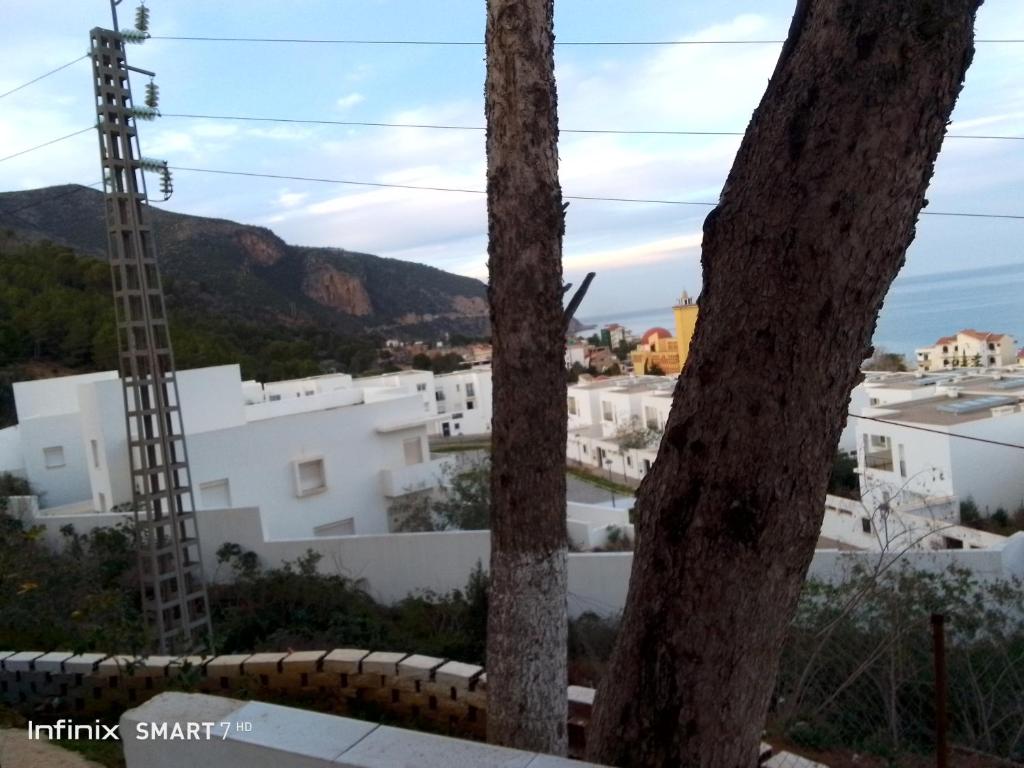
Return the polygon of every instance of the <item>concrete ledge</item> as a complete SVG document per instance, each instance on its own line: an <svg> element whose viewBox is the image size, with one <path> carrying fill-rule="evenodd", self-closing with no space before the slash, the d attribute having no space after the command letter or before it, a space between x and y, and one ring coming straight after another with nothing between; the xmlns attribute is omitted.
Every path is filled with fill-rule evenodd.
<svg viewBox="0 0 1024 768"><path fill-rule="evenodd" d="M167 692L158 695L145 704L125 712L120 719L120 734L128 768L177 768L182 765L221 766L228 768L482 768L601 768L597 765L380 725L372 723L257 702L245 702L213 696ZM166 727L168 733L188 734L190 724L211 723L209 738L151 738L154 724Z"/></svg>

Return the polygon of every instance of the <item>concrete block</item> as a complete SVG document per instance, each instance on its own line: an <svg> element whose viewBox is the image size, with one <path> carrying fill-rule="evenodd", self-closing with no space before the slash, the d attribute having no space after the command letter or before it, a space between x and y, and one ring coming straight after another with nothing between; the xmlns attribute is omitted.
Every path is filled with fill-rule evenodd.
<svg viewBox="0 0 1024 768"><path fill-rule="evenodd" d="M570 685L568 688L568 696L569 714L570 718L589 718L592 711L596 690L591 688Z"/></svg>
<svg viewBox="0 0 1024 768"><path fill-rule="evenodd" d="M169 668L177 659L171 656L150 656L136 660L134 667L134 675L141 677L165 677L169 676Z"/></svg>
<svg viewBox="0 0 1024 768"><path fill-rule="evenodd" d="M278 674L281 661L289 655L286 653L257 653L248 657L242 664L242 670L244 674L251 674L256 675L260 674L267 675Z"/></svg>
<svg viewBox="0 0 1024 768"><path fill-rule="evenodd" d="M0 651L0 669L2 669L2 664L3 660L11 656L15 655L16 651Z"/></svg>
<svg viewBox="0 0 1024 768"><path fill-rule="evenodd" d="M279 764L291 765L293 756L297 755L329 761L333 760L366 737L377 728L377 724L259 702L252 702L235 711L230 719L236 723L236 728L227 735L229 741L257 746L282 753ZM237 723L248 729L251 723L251 730L238 730Z"/></svg>
<svg viewBox="0 0 1024 768"><path fill-rule="evenodd" d="M367 650L349 649L334 649L324 657L322 667L324 672L331 672L351 674L358 674L360 670L360 662L371 653Z"/></svg>
<svg viewBox="0 0 1024 768"><path fill-rule="evenodd" d="M556 757L549 755L539 754L528 764L528 768L605 768L597 764L583 762L566 758Z"/></svg>
<svg viewBox="0 0 1024 768"><path fill-rule="evenodd" d="M397 674L398 663L406 658L407 654L395 652L372 652L361 661L361 671L365 673L385 675L389 675L393 676Z"/></svg>
<svg viewBox="0 0 1024 768"><path fill-rule="evenodd" d="M123 675L127 676L129 668L134 666L139 659L136 657L121 655L109 656L98 663L97 668L97 674L110 677Z"/></svg>
<svg viewBox="0 0 1024 768"><path fill-rule="evenodd" d="M242 674L242 667L245 661L249 658L249 654L239 654L235 655L224 655L215 657L207 662L205 666L207 676L211 677L228 676L237 676Z"/></svg>
<svg viewBox="0 0 1024 768"><path fill-rule="evenodd" d="M182 724L208 722L218 723L231 720L231 715L243 706L243 702L221 697L196 694L162 693L142 705L126 711L121 715L119 731L128 768L178 768L183 765L201 766L232 765L256 768L258 764L242 759L237 761L231 744L223 739L224 728L218 725L211 729L214 735L210 740L178 741L151 738L144 740L139 737L137 725L155 723Z"/></svg>
<svg viewBox="0 0 1024 768"><path fill-rule="evenodd" d="M327 655L325 651L301 651L289 653L282 663L282 669L284 673L294 672L301 673L312 673L318 671L321 660Z"/></svg>
<svg viewBox="0 0 1024 768"><path fill-rule="evenodd" d="M766 768L828 768L828 766L788 752L778 752L762 764Z"/></svg>
<svg viewBox="0 0 1024 768"><path fill-rule="evenodd" d="M89 675L93 673L100 662L107 658L107 654L97 653L85 653L76 655L69 659L63 662L64 671L69 673L78 674Z"/></svg>
<svg viewBox="0 0 1024 768"><path fill-rule="evenodd" d="M44 655L43 652L35 651L28 651L16 653L4 659L2 663L4 671L11 672L27 672L32 670L32 662Z"/></svg>
<svg viewBox="0 0 1024 768"><path fill-rule="evenodd" d="M423 655L411 655L398 662L398 675L406 679L424 681L431 680L434 671L445 663L444 659L436 658Z"/></svg>
<svg viewBox="0 0 1024 768"><path fill-rule="evenodd" d="M435 671L434 681L440 686L454 687L460 690L469 690L473 681L483 672L483 668L478 666L449 660Z"/></svg>
<svg viewBox="0 0 1024 768"><path fill-rule="evenodd" d="M337 759L336 764L345 768L461 768L526 768L537 755L532 753L384 726L380 726Z"/></svg>
<svg viewBox="0 0 1024 768"><path fill-rule="evenodd" d="M57 651L45 654L36 659L34 663L34 668L38 671L54 674L64 672L62 663L75 655L70 652Z"/></svg>

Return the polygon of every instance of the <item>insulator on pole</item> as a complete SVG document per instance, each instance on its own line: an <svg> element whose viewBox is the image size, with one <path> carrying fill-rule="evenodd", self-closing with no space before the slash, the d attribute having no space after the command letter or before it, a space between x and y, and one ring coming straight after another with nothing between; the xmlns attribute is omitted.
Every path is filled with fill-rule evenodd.
<svg viewBox="0 0 1024 768"><path fill-rule="evenodd" d="M133 107L125 110L126 116L138 120L150 121L159 116L159 112L156 110L149 107Z"/></svg>
<svg viewBox="0 0 1024 768"><path fill-rule="evenodd" d="M143 3L136 9L135 18L135 28L140 32L147 33L149 28L150 9Z"/></svg>
<svg viewBox="0 0 1024 768"><path fill-rule="evenodd" d="M158 106L159 98L159 87L151 80L145 87L145 105L155 110Z"/></svg>
<svg viewBox="0 0 1024 768"><path fill-rule="evenodd" d="M136 29L122 29L119 33L122 39L126 43L141 44L150 36L146 33Z"/></svg>
<svg viewBox="0 0 1024 768"><path fill-rule="evenodd" d="M139 161L139 166L142 170L153 173L162 173L167 165L167 161L143 157Z"/></svg>
<svg viewBox="0 0 1024 768"><path fill-rule="evenodd" d="M164 201L169 200L173 193L173 182L171 172L166 163L164 163L161 174L160 190L164 197Z"/></svg>

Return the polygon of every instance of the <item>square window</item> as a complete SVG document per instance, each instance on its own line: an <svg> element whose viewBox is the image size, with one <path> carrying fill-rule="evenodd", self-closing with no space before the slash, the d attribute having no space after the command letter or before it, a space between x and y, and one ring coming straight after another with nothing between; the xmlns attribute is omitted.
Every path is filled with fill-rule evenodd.
<svg viewBox="0 0 1024 768"><path fill-rule="evenodd" d="M422 441L418 436L413 438L409 438L403 441L403 448L405 463L408 466L423 463L423 456Z"/></svg>
<svg viewBox="0 0 1024 768"><path fill-rule="evenodd" d="M59 468L65 466L65 459L62 445L61 446L48 447L43 449L45 468Z"/></svg>
<svg viewBox="0 0 1024 768"><path fill-rule="evenodd" d="M416 390L419 392L423 392L426 391L427 387L425 383L418 383L416 386Z"/></svg>
<svg viewBox="0 0 1024 768"><path fill-rule="evenodd" d="M294 461L293 466L296 496L303 497L320 493L326 490L326 478L323 457Z"/></svg>
<svg viewBox="0 0 1024 768"><path fill-rule="evenodd" d="M871 520L863 517L861 521L862 525L862 531L867 534L870 534L872 531L872 525Z"/></svg>

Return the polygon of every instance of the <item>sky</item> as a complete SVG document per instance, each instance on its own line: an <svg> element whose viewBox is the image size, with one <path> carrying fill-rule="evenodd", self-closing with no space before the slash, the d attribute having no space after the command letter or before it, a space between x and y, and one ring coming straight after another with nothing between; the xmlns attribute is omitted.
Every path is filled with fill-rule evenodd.
<svg viewBox="0 0 1024 768"><path fill-rule="evenodd" d="M129 49L129 64L156 72L164 115L178 114L483 126L484 46L290 44L153 40ZM178 171L169 210L266 226L293 244L338 247L428 264L486 280L486 215L484 195L378 188ZM479 190L486 188L483 131L266 123L167 116L139 125L143 155L167 160L173 166ZM555 52L562 129L742 131L761 97L781 46L773 45L561 46ZM583 317L671 305L681 291L700 292L700 226L709 208L574 200L568 209L563 261L568 282L593 269L598 275L577 315ZM151 35L323 39L483 41L485 0L224 0L217 2L151 0ZM651 136L563 133L559 147L563 194L715 202L729 169L740 137ZM785 38L795 0L672 2L661 0L556 0L556 38L561 41L744 40ZM89 29L111 24L107 0L36 0L6 7L0 39L6 62L0 76L0 94L87 52ZM946 140L928 196L931 210L1024 214L1024 141ZM0 157L89 126L94 120L89 62L83 61L0 100ZM903 274L920 275L1018 262L1024 221L929 216L922 219ZM951 125L951 132L1024 136L1024 44L980 43ZM96 138L90 132L0 163L0 191L99 180ZM978 15L978 38L1024 38L1024 5L1017 0L987 0ZM122 26L130 26L135 8L128 0L120 8ZM144 79L136 76L132 85L141 104Z"/></svg>

